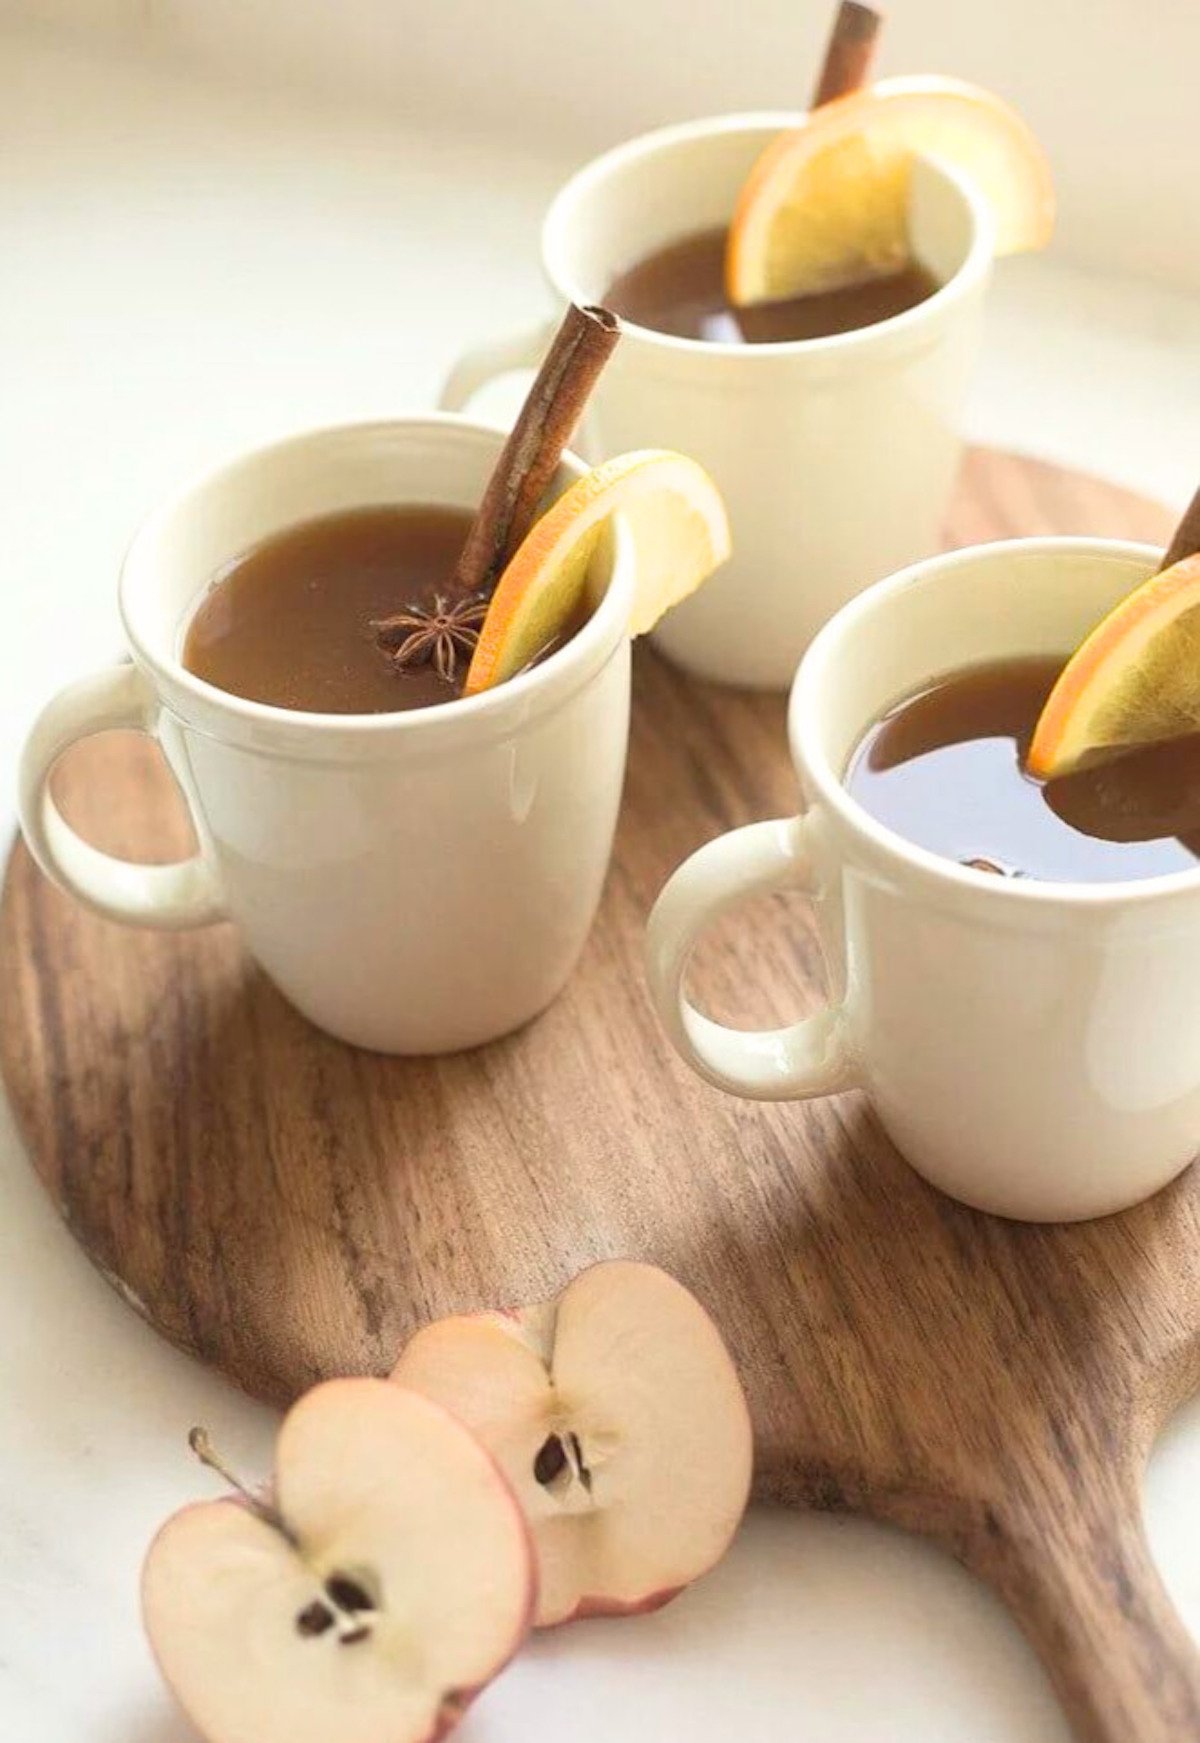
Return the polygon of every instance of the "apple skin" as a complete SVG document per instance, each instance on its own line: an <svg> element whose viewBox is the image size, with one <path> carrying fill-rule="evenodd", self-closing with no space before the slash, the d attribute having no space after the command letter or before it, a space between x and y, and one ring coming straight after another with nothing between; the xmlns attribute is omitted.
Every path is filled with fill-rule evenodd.
<svg viewBox="0 0 1200 1743"><path fill-rule="evenodd" d="M547 1631L563 1627L580 1620L611 1618L615 1619L647 1615L664 1608L674 1601L693 1582L689 1581L650 1595L642 1601L624 1603L619 1600L593 1596L583 1596L573 1611L551 1622L538 1625Z"/></svg>

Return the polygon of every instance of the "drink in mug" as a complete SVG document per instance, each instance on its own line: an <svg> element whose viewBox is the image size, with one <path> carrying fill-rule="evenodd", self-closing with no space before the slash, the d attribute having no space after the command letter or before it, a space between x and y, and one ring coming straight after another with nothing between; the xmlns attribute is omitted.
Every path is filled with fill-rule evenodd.
<svg viewBox="0 0 1200 1743"><path fill-rule="evenodd" d="M1108 611L1155 571L1161 552L1107 539L1053 538L1000 542L930 558L871 588L836 614L803 658L790 695L788 735L803 802L799 817L752 825L705 845L668 881L649 922L648 961L654 1003L677 1050L707 1080L735 1094L786 1101L863 1088L900 1151L933 1184L978 1208L1029 1220L1072 1220L1120 1210L1158 1190L1192 1160L1200 1134L1200 812L1192 779L1200 754L1195 738L1136 752L1124 767L1090 768L1040 787L1016 762L1054 671ZM692 1007L685 990L687 960L709 920L751 893L800 891L815 903L831 987L828 1007L790 1028L753 1034L717 1024Z"/></svg>

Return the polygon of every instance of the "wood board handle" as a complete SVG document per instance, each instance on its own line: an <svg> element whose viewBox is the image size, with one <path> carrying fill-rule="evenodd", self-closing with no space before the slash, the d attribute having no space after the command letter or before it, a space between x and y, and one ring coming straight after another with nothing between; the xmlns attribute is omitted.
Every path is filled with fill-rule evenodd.
<svg viewBox="0 0 1200 1743"><path fill-rule="evenodd" d="M1171 1601L1149 1549L1142 1518L1139 1470L1088 1471L1059 1469L1039 1490L1024 1488L983 1511L983 1526L963 1558L1004 1598L1044 1663L1080 1743L1196 1743L1200 1736L1200 1652Z"/></svg>

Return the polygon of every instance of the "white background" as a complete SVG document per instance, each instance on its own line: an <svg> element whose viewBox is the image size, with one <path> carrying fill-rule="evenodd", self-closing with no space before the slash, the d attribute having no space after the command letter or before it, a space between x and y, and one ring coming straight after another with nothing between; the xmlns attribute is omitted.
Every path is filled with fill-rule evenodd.
<svg viewBox="0 0 1200 1743"><path fill-rule="evenodd" d="M0 608L0 742L6 793L21 729L42 694L115 649L112 577L134 522L182 473L291 426L427 404L461 342L526 319L542 307L534 254L538 215L549 192L584 151L642 123L731 104L783 103L808 78L816 15L769 3L716 10L702 29L682 0L633 0L601 9L438 0L384 7L380 0L343 0L344 37L330 32L333 5L58 3L35 10L92 14L96 31L70 42L15 24L0 39ZM956 66L1019 96L1054 147L1068 213L1053 257L1000 269L987 357L971 407L972 433L1100 470L1181 503L1199 471L1200 332L1194 191L1184 173L1186 68L1200 63L1200 11L1187 4L915 4L897 8L888 64ZM586 1625L539 1644L482 1700L461 1733L467 1743L774 1740L783 1728L806 1743L1061 1743L1067 1734L1031 1656L990 1597L925 1546L869 1526L757 1511L718 1574L654 1619ZM187 1425L202 1418L247 1471L267 1469L272 1419L149 1333L85 1263L45 1202L0 1111L0 1736L37 1743L187 1743L190 1734L160 1689L137 1624L137 1567L165 1512L210 1487L182 1450ZM1200 1632L1200 1405L1177 1423L1152 1468L1147 1504L1155 1548L1182 1610ZM1093 50L1062 55L1068 24L1087 15ZM257 89L267 73L287 73L288 95ZM1062 125L1066 113L1089 122L1086 141Z"/></svg>
<svg viewBox="0 0 1200 1743"><path fill-rule="evenodd" d="M245 79L262 78L369 100L395 117L432 119L461 132L476 130L588 155L605 144L670 120L740 108L786 108L804 103L832 8L827 0L251 0L0 0L0 13L82 21L117 38ZM988 84L1022 109L1051 154L1062 197L1060 248L1083 263L1200 287L1200 230L1194 204L1200 153L1196 132L1194 69L1200 65L1200 7L1191 0L891 0L882 71L942 71Z"/></svg>

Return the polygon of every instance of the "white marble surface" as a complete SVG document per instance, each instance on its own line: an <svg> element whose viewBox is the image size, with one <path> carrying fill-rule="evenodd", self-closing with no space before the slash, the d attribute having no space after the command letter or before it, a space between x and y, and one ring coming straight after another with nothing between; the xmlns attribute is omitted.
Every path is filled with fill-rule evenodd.
<svg viewBox="0 0 1200 1743"><path fill-rule="evenodd" d="M228 450L300 423L379 413L428 401L459 343L523 318L540 304L533 248L538 211L566 165L483 140L405 131L376 118L301 109L15 35L0 37L0 477L2 485L0 740L7 783L24 722L50 686L107 658L117 641L112 579L135 520L179 475ZM668 1610L640 1622L587 1624L536 1644L481 1701L460 1732L466 1743L519 1743L566 1735L575 1743L774 1740L784 1728L811 1743L1063 1743L1066 1731L1033 1658L990 1595L926 1546L873 1527L757 1510L719 1572ZM137 1623L137 1566L157 1522L177 1504L210 1488L183 1450L186 1427L201 1418L250 1472L267 1468L272 1418L148 1332L82 1258L29 1173L7 1115L0 1108L0 1736L29 1743L187 1743L191 1735L160 1687ZM1181 294L1085 277L1065 264L1040 260L1002 268L987 363L972 408L972 433L1088 466L1178 502L1189 492L1199 458L1200 310ZM1151 1467L1146 1497L1152 1537L1169 1584L1194 1629L1200 1631L1200 1405L1174 1424Z"/></svg>

